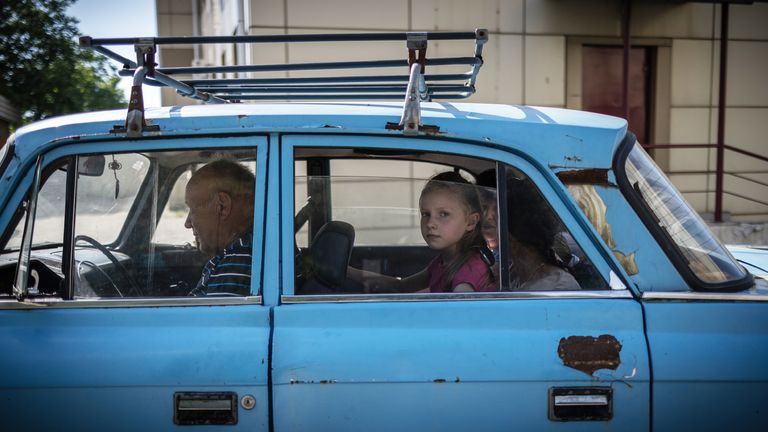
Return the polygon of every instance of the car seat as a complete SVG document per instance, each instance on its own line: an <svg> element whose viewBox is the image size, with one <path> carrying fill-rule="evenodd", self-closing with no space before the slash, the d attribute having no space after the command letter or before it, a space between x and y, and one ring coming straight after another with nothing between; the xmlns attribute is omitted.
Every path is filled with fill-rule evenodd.
<svg viewBox="0 0 768 432"><path fill-rule="evenodd" d="M341 221L330 221L323 226L314 237L309 252L309 256L305 264L305 270L306 281L297 290L297 294L339 294L344 293L344 285L355 236L355 230L351 224Z"/></svg>

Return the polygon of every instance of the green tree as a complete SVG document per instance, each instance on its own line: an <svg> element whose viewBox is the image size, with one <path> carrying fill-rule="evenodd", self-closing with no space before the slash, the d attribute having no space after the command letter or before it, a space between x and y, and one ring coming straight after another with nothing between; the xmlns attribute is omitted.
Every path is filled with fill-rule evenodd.
<svg viewBox="0 0 768 432"><path fill-rule="evenodd" d="M78 32L76 19L66 15L66 10L75 0L2 0L0 4L0 93L12 102L23 114L23 123L53 116L86 111L126 107L124 94L117 86L119 79L115 73L115 68L104 58L89 50L81 50L77 42Z"/></svg>

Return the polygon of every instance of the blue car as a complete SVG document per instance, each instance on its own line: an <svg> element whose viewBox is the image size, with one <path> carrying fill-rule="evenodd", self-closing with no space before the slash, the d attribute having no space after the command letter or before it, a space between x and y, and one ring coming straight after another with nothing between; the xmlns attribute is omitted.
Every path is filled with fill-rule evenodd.
<svg viewBox="0 0 768 432"><path fill-rule="evenodd" d="M747 269L755 276L758 276L764 279L768 279L768 248L756 246L736 245L727 245L727 248L732 255Z"/></svg>
<svg viewBox="0 0 768 432"><path fill-rule="evenodd" d="M169 430L194 426L192 430L569 430L766 430L768 411L768 283L740 265L672 185L619 118L555 108L426 101L418 54L405 79L406 101L223 104L145 109L133 100L128 112L121 110L51 118L20 129L0 150L0 412L3 430ZM244 100L249 92L212 94L192 79L178 81L200 99ZM161 67L152 76L136 62L129 65L139 84L169 82Z"/></svg>

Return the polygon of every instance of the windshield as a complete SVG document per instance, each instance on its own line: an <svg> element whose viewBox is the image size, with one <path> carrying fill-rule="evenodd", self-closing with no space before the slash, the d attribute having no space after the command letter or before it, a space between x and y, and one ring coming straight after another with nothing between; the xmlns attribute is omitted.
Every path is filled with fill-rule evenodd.
<svg viewBox="0 0 768 432"><path fill-rule="evenodd" d="M693 210L641 146L636 143L629 155L625 164L626 174L632 188L630 193L634 192L646 205L653 214L658 225L673 242L687 266L700 281L709 284L719 284L741 280L746 276L745 270L737 264L732 256L715 237L695 210Z"/></svg>

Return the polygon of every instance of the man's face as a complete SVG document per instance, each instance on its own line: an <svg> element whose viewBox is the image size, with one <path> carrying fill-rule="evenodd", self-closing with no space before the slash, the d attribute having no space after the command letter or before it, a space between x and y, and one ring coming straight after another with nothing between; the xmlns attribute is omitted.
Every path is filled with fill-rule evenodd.
<svg viewBox="0 0 768 432"><path fill-rule="evenodd" d="M219 241L220 215L211 190L203 182L190 182L187 186L185 196L185 202L189 210L185 223L186 228L192 229L198 249L210 256L214 255L218 252L219 246Z"/></svg>

